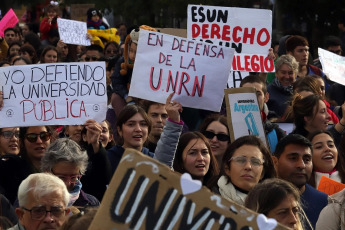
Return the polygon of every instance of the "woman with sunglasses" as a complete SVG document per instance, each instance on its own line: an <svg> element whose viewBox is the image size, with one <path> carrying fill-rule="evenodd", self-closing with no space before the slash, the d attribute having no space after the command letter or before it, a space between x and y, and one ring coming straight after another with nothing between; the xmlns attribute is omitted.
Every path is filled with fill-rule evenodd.
<svg viewBox="0 0 345 230"><path fill-rule="evenodd" d="M5 196L13 203L15 200L17 195L17 191L21 181L25 179L29 174L40 172L41 160L44 155L46 150L50 144L51 134L50 128L47 126L34 126L30 127L21 127L19 132L20 144L20 153L17 155L6 155L0 162L0 187L2 187Z"/></svg>
<svg viewBox="0 0 345 230"><path fill-rule="evenodd" d="M15 155L19 154L20 149L19 146L19 127L12 127L10 128L0 128L0 155L3 156L7 154L15 154Z"/></svg>
<svg viewBox="0 0 345 230"><path fill-rule="evenodd" d="M251 136L244 136L237 139L229 145L223 157L221 168L220 177L217 184L220 195L224 198L237 203L243 205L248 192L250 192L256 184L268 178L276 177L276 173L271 156L269 151L263 143L258 137L250 135Z"/></svg>
<svg viewBox="0 0 345 230"><path fill-rule="evenodd" d="M219 166L221 165L222 159L225 152L225 151L230 143L229 131L228 130L227 120L225 116L223 115L217 114L213 114L209 116L208 116L200 126L199 131L209 140L212 151L216 158Z"/></svg>
<svg viewBox="0 0 345 230"><path fill-rule="evenodd" d="M70 194L70 201L69 199L68 207L72 206L76 207L95 206L99 206L100 202L93 196L84 192L82 189L82 185L80 179L85 174L88 164L88 156L86 152L82 150L80 146L74 141L68 138L60 138L50 145L42 159L41 166L41 171L51 173L63 180Z"/></svg>

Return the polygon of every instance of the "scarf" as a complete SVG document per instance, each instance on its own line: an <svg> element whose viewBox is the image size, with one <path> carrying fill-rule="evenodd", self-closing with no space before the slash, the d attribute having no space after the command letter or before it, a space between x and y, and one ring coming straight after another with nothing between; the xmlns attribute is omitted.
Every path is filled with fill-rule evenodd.
<svg viewBox="0 0 345 230"><path fill-rule="evenodd" d="M82 185L80 181L78 181L75 185L73 189L70 193L70 199L68 205L68 207L72 206L79 197L81 188L82 188Z"/></svg>
<svg viewBox="0 0 345 230"><path fill-rule="evenodd" d="M96 22L92 21L91 19L87 19L87 27L90 28L88 27L92 27L96 29L97 29L101 26L102 22L102 19L100 19Z"/></svg>
<svg viewBox="0 0 345 230"><path fill-rule="evenodd" d="M289 93L287 94L293 95L293 87L292 85L286 86L282 86L280 82L277 77L274 80L273 84L274 84L280 89L284 92Z"/></svg>
<svg viewBox="0 0 345 230"><path fill-rule="evenodd" d="M244 205L245 197L246 199L247 194L241 192L237 190L231 182L228 182L228 178L225 176L221 176L218 181L217 184L219 188L219 191L222 197L230 201L233 201L237 203L237 204Z"/></svg>

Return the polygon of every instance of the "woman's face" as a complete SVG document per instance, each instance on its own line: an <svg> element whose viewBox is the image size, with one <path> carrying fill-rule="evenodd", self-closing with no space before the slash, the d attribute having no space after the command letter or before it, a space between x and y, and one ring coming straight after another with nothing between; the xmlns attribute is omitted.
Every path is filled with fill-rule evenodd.
<svg viewBox="0 0 345 230"><path fill-rule="evenodd" d="M78 166L76 166L76 164L66 161L60 161L53 166L52 170L51 174L52 173L64 181L68 190L68 191L72 191L75 185L78 181L80 178L80 171Z"/></svg>
<svg viewBox="0 0 345 230"><path fill-rule="evenodd" d="M319 100L319 105L314 107L314 115L310 117L306 117L306 126L308 131L311 132L322 130L324 131L327 130L330 119L331 118L327 111L327 109L325 103L321 100Z"/></svg>
<svg viewBox="0 0 345 230"><path fill-rule="evenodd" d="M123 138L124 142L123 147L126 148L133 148L138 150L141 151L144 144L147 139L148 135L148 124L140 113L137 113L129 119L122 125L121 130L118 126L118 131L119 135Z"/></svg>
<svg viewBox="0 0 345 230"><path fill-rule="evenodd" d="M54 50L50 50L46 52L44 56L44 63L56 63L57 61L57 52Z"/></svg>
<svg viewBox="0 0 345 230"><path fill-rule="evenodd" d="M2 128L0 134L0 154L19 154L20 149L19 146L19 128L17 127L13 128Z"/></svg>
<svg viewBox="0 0 345 230"><path fill-rule="evenodd" d="M313 153L312 159L313 163L313 169L318 171L325 172L330 172L334 169L337 162L337 160L338 152L333 140L328 134L324 133L321 133L317 135L312 139Z"/></svg>
<svg viewBox="0 0 345 230"><path fill-rule="evenodd" d="M317 80L319 84L321 92L321 95L323 99L325 96L325 84L322 78L317 78Z"/></svg>
<svg viewBox="0 0 345 230"><path fill-rule="evenodd" d="M257 146L247 145L243 145L235 151L228 165L226 172L230 179L233 184L238 187L246 191L250 191L263 177L263 154Z"/></svg>
<svg viewBox="0 0 345 230"><path fill-rule="evenodd" d="M115 45L111 44L109 45L108 45L104 53L105 53L105 57L107 57L107 58L116 56L116 55L118 52L117 47L116 49Z"/></svg>
<svg viewBox="0 0 345 230"><path fill-rule="evenodd" d="M112 141L113 137L113 136L109 131L109 127L108 125L104 120L101 124L102 130L99 140L100 140L103 147L105 148L108 144L108 143Z"/></svg>
<svg viewBox="0 0 345 230"><path fill-rule="evenodd" d="M50 133L47 133L47 130L45 126L34 126L28 128L25 135L24 142L28 158L34 160L40 160L44 156L45 152L48 147L50 143L50 137L51 137Z"/></svg>
<svg viewBox="0 0 345 230"><path fill-rule="evenodd" d="M134 63L136 56L137 46L138 45L133 42L131 42L131 44L129 48L129 55L128 53L129 60L133 62Z"/></svg>
<svg viewBox="0 0 345 230"><path fill-rule="evenodd" d="M57 14L54 10L51 10L47 11L47 16L48 18L52 18L56 16Z"/></svg>
<svg viewBox="0 0 345 230"><path fill-rule="evenodd" d="M28 32L30 32L28 25L24 25L22 28L22 33L24 37Z"/></svg>
<svg viewBox="0 0 345 230"><path fill-rule="evenodd" d="M185 148L182 153L183 167L186 171L187 172L191 174L193 178L199 179L202 180L202 179L207 173L209 169L210 161L210 154L206 144L205 143L202 139L198 138L199 139L192 139Z"/></svg>
<svg viewBox="0 0 345 230"><path fill-rule="evenodd" d="M65 134L69 136L69 138L78 143L79 144L80 144L82 136L81 137L81 132L83 128L83 125L69 125L67 126L66 127Z"/></svg>
<svg viewBox="0 0 345 230"><path fill-rule="evenodd" d="M16 45L11 46L11 48L9 50L9 55L13 55L14 54L18 55L19 54L20 46L16 44Z"/></svg>
<svg viewBox="0 0 345 230"><path fill-rule="evenodd" d="M298 229L299 224L298 223L300 222L298 214L299 210L297 201L292 194L290 194L283 200L282 200L280 204L273 209L268 212L267 217L276 219L279 223L293 229Z"/></svg>
<svg viewBox="0 0 345 230"><path fill-rule="evenodd" d="M206 130L208 134L213 136L212 138L208 138L212 136L207 136L208 140L209 140L212 151L214 155L218 158L222 158L223 155L225 151L228 146L230 138L229 139L228 131L227 127L218 121L214 121L210 123L206 129ZM221 133L223 138L225 138L225 134L226 135L228 139L226 140L224 140L221 138L219 138L223 140L221 140L220 141L216 135Z"/></svg>

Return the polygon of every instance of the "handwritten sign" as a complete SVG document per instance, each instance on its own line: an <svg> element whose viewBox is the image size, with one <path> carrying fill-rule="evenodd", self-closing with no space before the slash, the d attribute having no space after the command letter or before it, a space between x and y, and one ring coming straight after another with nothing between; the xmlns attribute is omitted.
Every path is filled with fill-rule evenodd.
<svg viewBox="0 0 345 230"><path fill-rule="evenodd" d="M17 24L19 20L16 15L12 8L5 14L5 15L0 22L0 36L3 37L4 37L4 31L8 28L13 27Z"/></svg>
<svg viewBox="0 0 345 230"><path fill-rule="evenodd" d="M199 185L200 181L192 180L188 174L181 175L173 171L169 168L133 149L127 149L124 154L118 167L107 190L100 206L89 228L90 230L117 229L237 229L241 230L256 229L272 229L267 227L270 221L263 222L261 216L243 207L224 199L213 193L205 187ZM279 225L274 229L286 229Z"/></svg>
<svg viewBox="0 0 345 230"><path fill-rule="evenodd" d="M86 22L83 22L65 19L58 18L57 21L58 25L58 29L60 37L60 38L64 43L69 44L81 45L86 46L90 46L91 44L90 40L86 37L87 31L87 26Z"/></svg>
<svg viewBox="0 0 345 230"><path fill-rule="evenodd" d="M230 132L231 141L233 141L240 137L248 135L255 135L259 137L264 143L267 143L265 133L263 128L260 110L258 104L255 88L249 88L245 87L243 88L238 88L228 89L224 90L226 95L225 96L226 103L227 109L227 116L228 124Z"/></svg>
<svg viewBox="0 0 345 230"><path fill-rule="evenodd" d="M327 177L326 176L322 176L319 183L318 188L318 190L325 193L329 195L332 195L344 189L345 189L345 184L343 184Z"/></svg>
<svg viewBox="0 0 345 230"><path fill-rule="evenodd" d="M81 124L90 119L94 119L100 122L105 119L107 107L106 80L105 62L87 62L85 63L58 63L34 65L13 66L0 68L0 84L3 94L4 106L0 112L0 127L14 127L44 125L64 125Z"/></svg>
<svg viewBox="0 0 345 230"><path fill-rule="evenodd" d="M194 108L200 108L219 112L220 110L224 95L223 91L226 86L229 72L234 51L230 48L222 47L210 44L150 31L140 30L139 41L129 94L131 96L158 102L163 103L171 92L175 92L174 99L178 101L184 106Z"/></svg>
<svg viewBox="0 0 345 230"><path fill-rule="evenodd" d="M318 47L318 52L320 61L322 65L322 69L324 73L328 76L329 79L342 85L345 85L345 57L338 55L326 50L319 48Z"/></svg>
<svg viewBox="0 0 345 230"><path fill-rule="evenodd" d="M232 79L242 79L248 75L248 72L274 72L274 64L273 60L268 59L267 55L271 44L272 24L272 10L239 8L233 7L223 7L199 5L188 5L187 38L205 41L222 46L231 47L235 49L235 54L232 63L232 72L229 77L229 87L236 87L236 82Z"/></svg>

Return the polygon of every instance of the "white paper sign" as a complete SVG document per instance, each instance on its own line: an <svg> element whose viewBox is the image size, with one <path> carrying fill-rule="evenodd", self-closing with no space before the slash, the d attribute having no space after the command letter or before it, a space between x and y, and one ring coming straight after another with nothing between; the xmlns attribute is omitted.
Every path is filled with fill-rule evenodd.
<svg viewBox="0 0 345 230"><path fill-rule="evenodd" d="M248 76L248 72L274 72L274 62L267 57L269 49L271 45L272 23L272 11L263 9L253 9L230 7L223 7L199 5L188 5L187 38L201 40L214 43L218 45L231 47L235 49L235 53L232 64L232 72L229 77L229 87L236 87L236 81L233 80L234 76L242 79Z"/></svg>
<svg viewBox="0 0 345 230"><path fill-rule="evenodd" d="M58 29L60 37L60 38L64 43L69 44L81 45L86 46L90 46L91 44L90 40L86 37L87 31L87 26L86 22L77 21L58 18L57 21L58 25Z"/></svg>
<svg viewBox="0 0 345 230"><path fill-rule="evenodd" d="M8 127L48 125L65 125L82 124L89 119L94 119L99 122L105 119L107 108L106 79L105 62L86 62L84 63L59 63L27 65L4 67L0 68L0 84L3 94L4 106L0 112L0 127Z"/></svg>
<svg viewBox="0 0 345 230"><path fill-rule="evenodd" d="M328 76L329 79L342 85L345 85L345 57L338 55L326 50L319 48L318 47L318 52L320 61L322 65L322 69L324 73Z"/></svg>
<svg viewBox="0 0 345 230"><path fill-rule="evenodd" d="M229 128L230 130L231 140L235 140L240 137L248 135L253 135L257 136L265 143L267 143L265 134L262 123L261 114L258 104L256 92L254 88L240 88L236 89L227 89L226 91L227 113L229 114L228 119ZM249 92L252 90L254 92Z"/></svg>
<svg viewBox="0 0 345 230"><path fill-rule="evenodd" d="M130 88L129 95L132 96L166 104L166 99L171 92L175 92L173 99L179 101L183 106L220 112L220 110L224 95L224 89L227 88L227 81L234 52L232 48L223 47L188 39L150 31L140 30L139 39L134 68Z"/></svg>

